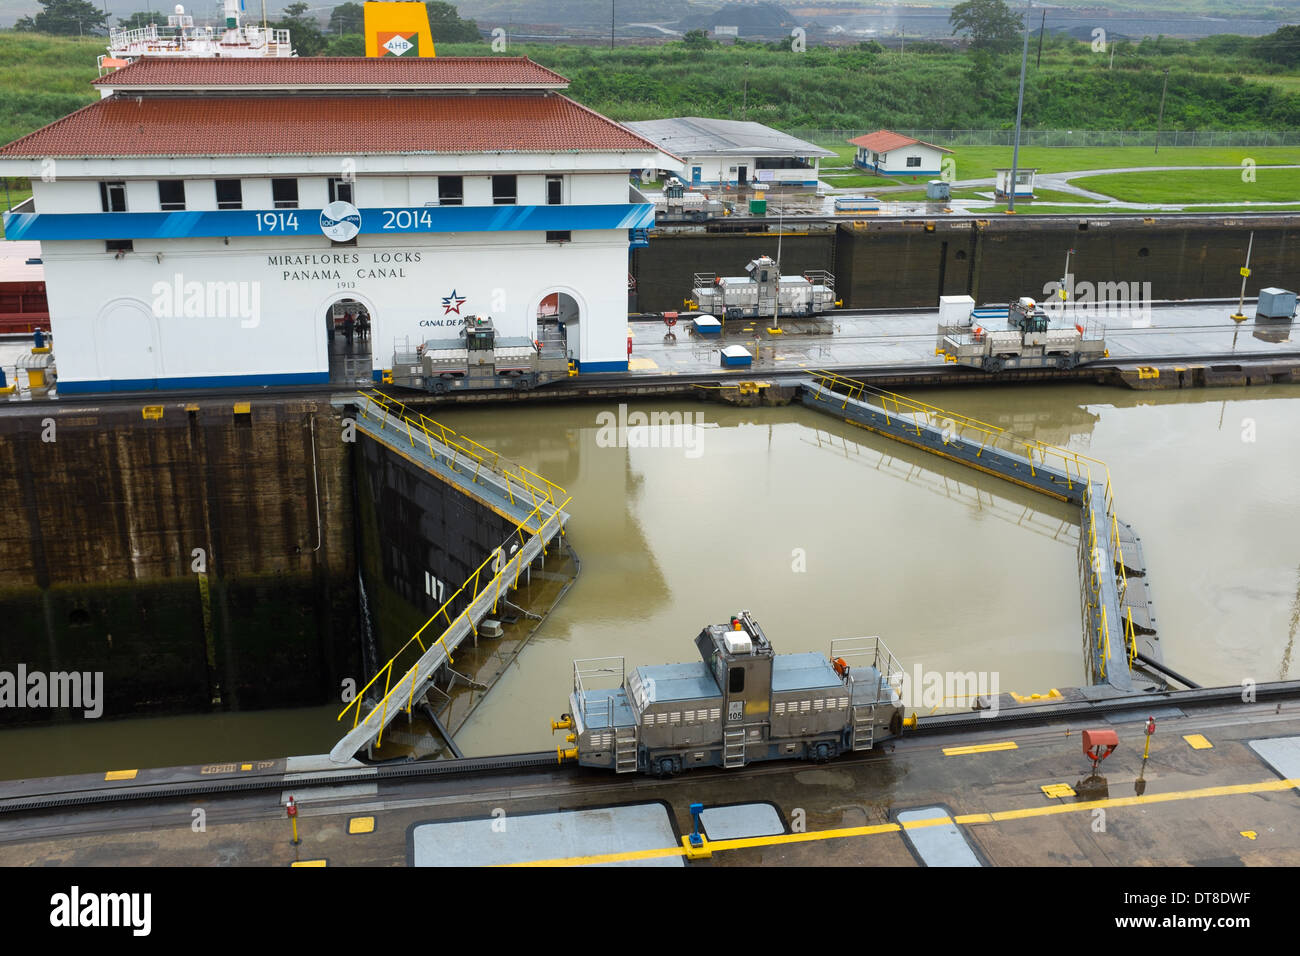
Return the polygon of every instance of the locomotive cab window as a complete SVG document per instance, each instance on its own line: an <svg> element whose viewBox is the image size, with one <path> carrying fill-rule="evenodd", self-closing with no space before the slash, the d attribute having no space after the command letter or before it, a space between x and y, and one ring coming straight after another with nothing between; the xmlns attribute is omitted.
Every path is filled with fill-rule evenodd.
<svg viewBox="0 0 1300 956"><path fill-rule="evenodd" d="M733 667L729 669L728 691L731 695L744 692L745 676L745 669L742 667Z"/></svg>

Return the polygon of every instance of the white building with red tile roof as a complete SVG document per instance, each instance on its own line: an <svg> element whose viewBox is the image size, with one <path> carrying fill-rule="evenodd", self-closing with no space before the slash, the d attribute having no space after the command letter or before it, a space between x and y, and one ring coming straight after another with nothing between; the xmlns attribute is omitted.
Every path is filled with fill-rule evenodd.
<svg viewBox="0 0 1300 956"><path fill-rule="evenodd" d="M887 130L880 130L873 133L847 140L857 148L854 165L871 171L879 175L900 176L935 176L942 172L942 154L950 154L952 150Z"/></svg>
<svg viewBox="0 0 1300 956"><path fill-rule="evenodd" d="M680 161L650 141L563 96L565 78L522 57L171 59L143 58L96 81L102 99L0 149L0 174L32 178L34 210L5 217L9 239L40 240L62 392L328 382L333 315L341 304L370 316L374 377L390 366L394 349L455 333L464 314L491 315L501 335L534 337L541 302L559 294L570 354L583 371L626 369L627 251L653 221L653 206L628 185L630 169L682 167Z"/></svg>

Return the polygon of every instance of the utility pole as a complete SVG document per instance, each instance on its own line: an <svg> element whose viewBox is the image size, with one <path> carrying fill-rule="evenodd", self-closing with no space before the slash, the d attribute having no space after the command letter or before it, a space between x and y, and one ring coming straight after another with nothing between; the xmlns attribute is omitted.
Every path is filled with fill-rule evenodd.
<svg viewBox="0 0 1300 956"><path fill-rule="evenodd" d="M613 50L615 41L615 4L616 0L611 0L611 21L610 44L610 49Z"/></svg>
<svg viewBox="0 0 1300 956"><path fill-rule="evenodd" d="M1037 54L1036 69L1041 68L1041 58L1045 28L1046 7L1043 9L1042 21L1040 25L1040 33Z"/></svg>
<svg viewBox="0 0 1300 956"><path fill-rule="evenodd" d="M1168 78L1169 72L1169 68L1163 69L1164 77L1158 120L1157 132L1155 144L1155 153L1158 154L1159 141L1160 137Z"/></svg>
<svg viewBox="0 0 1300 956"><path fill-rule="evenodd" d="M1024 40L1022 52L1022 64L1020 76L1013 154L1013 163L1010 176L1008 210L1008 214L1015 214L1015 200L1018 172L1018 158L1023 110L1023 105L1029 31L1029 16L1032 0L1026 0L1026 12L1024 20Z"/></svg>

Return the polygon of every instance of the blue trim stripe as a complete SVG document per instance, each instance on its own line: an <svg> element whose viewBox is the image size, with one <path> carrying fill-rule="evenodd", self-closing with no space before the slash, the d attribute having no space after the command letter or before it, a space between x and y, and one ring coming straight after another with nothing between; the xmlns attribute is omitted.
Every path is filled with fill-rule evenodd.
<svg viewBox="0 0 1300 956"><path fill-rule="evenodd" d="M246 236L282 237L287 236L322 237L321 210L311 209L278 210L213 210L205 211L82 213L22 213L4 215L5 237L10 240L145 239ZM654 227L654 205L646 203L590 205L539 205L372 208L361 210L361 234L386 235L459 232L616 230Z"/></svg>
<svg viewBox="0 0 1300 956"><path fill-rule="evenodd" d="M217 388L233 388L255 386L314 384L328 384L329 372L311 372L307 373L283 373L259 375L246 375L178 377L147 379L74 381L57 380L57 391L61 394L83 394L159 390Z"/></svg>
<svg viewBox="0 0 1300 956"><path fill-rule="evenodd" d="M605 372L624 372L628 371L628 362L625 360L621 361L593 362L575 362L580 372L590 373Z"/></svg>

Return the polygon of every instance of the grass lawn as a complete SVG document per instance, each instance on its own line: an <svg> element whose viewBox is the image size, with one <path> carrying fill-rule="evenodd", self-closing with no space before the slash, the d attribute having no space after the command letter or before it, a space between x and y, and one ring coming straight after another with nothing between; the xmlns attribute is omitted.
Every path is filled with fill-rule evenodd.
<svg viewBox="0 0 1300 956"><path fill-rule="evenodd" d="M1260 168L1255 170L1255 182L1243 182L1241 170L1197 170L1138 172L1086 177L1071 181L1075 185L1107 194L1124 201L1165 203L1253 201L1274 202L1300 199L1300 169L1276 169Z"/></svg>
<svg viewBox="0 0 1300 956"><path fill-rule="evenodd" d="M888 186L908 185L906 181L901 182L891 178L877 176L861 170L856 170L845 174L821 173L821 180L829 186L837 188L854 188L861 187L878 188Z"/></svg>
<svg viewBox="0 0 1300 956"><path fill-rule="evenodd" d="M1041 173L1067 172L1077 170L1153 166L1239 166L1243 159L1250 158L1260 165L1280 165L1300 163L1300 147L1237 147L1215 148L1189 147L1164 147L1157 155L1151 147L1025 147L1020 150L1019 166L1024 167L1037 167ZM954 153L957 179L992 178L996 167L1011 167L1012 147L958 147Z"/></svg>

